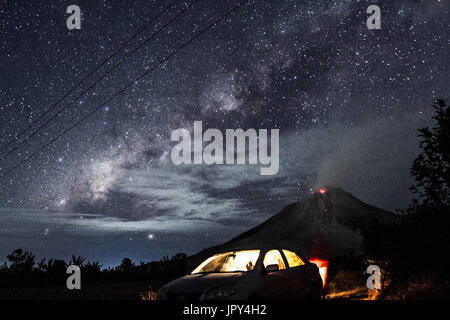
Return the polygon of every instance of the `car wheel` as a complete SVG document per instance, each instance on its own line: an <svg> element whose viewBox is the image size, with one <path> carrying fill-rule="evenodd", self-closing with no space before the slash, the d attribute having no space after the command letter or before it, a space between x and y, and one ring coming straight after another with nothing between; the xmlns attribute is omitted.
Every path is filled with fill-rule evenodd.
<svg viewBox="0 0 450 320"><path fill-rule="evenodd" d="M310 290L308 300L316 301L320 301L321 299L321 294L320 290L317 285L313 285Z"/></svg>

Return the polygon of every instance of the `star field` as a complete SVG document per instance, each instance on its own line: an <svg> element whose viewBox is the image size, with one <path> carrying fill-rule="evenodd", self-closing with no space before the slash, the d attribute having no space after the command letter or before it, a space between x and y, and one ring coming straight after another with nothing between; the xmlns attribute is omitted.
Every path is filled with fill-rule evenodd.
<svg viewBox="0 0 450 320"><path fill-rule="evenodd" d="M262 1L252 0L102 108L94 115L0 181L0 205L7 208L30 208L47 211L93 214L149 223L150 233L142 229L142 238L159 240L157 230L192 230L201 240L218 228L232 228L223 237L237 233L243 225L254 225L318 186L325 184L336 185L375 205L391 210L404 207L412 197L407 188L411 184L408 169L418 151L417 128L428 124L431 118L429 105L437 98L447 99L450 80L450 3L446 1L410 1L306 0ZM66 8L72 3L54 1L4 1L0 5L0 146L4 146L129 39L169 3L165 1L76 0L82 12L81 30L68 30ZM43 123L183 9L188 10L79 99L75 101L52 122L0 163L0 175L76 122L239 2L201 0L188 8L192 1L178 1L149 28L142 33L38 123ZM177 167L172 165L170 135L177 128L191 128L194 120L201 120L208 128L280 128L280 172L274 177L260 177L257 169L250 166L215 166ZM382 14L380 30L368 30L366 8L372 4L380 5ZM17 140L24 139L38 125ZM41 232L52 235L52 229ZM130 232L130 241L137 236Z"/></svg>

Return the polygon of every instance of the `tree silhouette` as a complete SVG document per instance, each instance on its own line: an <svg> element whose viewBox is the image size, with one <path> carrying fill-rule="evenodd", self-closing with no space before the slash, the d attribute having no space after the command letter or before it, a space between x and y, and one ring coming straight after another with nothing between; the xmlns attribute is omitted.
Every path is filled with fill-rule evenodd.
<svg viewBox="0 0 450 320"><path fill-rule="evenodd" d="M173 261L179 260L183 260L187 258L187 255L184 253L178 253L174 255L171 259Z"/></svg>
<svg viewBox="0 0 450 320"><path fill-rule="evenodd" d="M450 262L445 256L450 250L450 187L449 167L450 163L450 109L443 100L437 100L433 105L435 112L433 118L437 123L431 128L423 128L419 129L420 146L422 151L413 162L410 172L416 182L410 189L418 196L406 210L401 223L393 225L386 225L374 224L364 231L364 251L370 259L383 263L387 263L387 271L392 277L391 288L402 294L410 294L409 287L414 280L424 286L428 285L427 294L433 297L448 296L450 288L450 278L447 271L450 266ZM432 261L437 257L439 261Z"/></svg>
<svg viewBox="0 0 450 320"><path fill-rule="evenodd" d="M47 264L46 259L41 259L41 261L37 263L38 269L38 270L42 272L46 272L47 270Z"/></svg>
<svg viewBox="0 0 450 320"><path fill-rule="evenodd" d="M66 262L64 260L54 259L50 259L47 264L47 271L51 274L65 274L67 266Z"/></svg>
<svg viewBox="0 0 450 320"><path fill-rule="evenodd" d="M80 256L76 257L75 255L72 255L71 261L68 263L71 265L75 265L81 268L82 266L83 268L84 263L86 260L86 258Z"/></svg>
<svg viewBox="0 0 450 320"><path fill-rule="evenodd" d="M136 267L134 263L132 262L130 258L123 258L121 263L117 268L118 271L123 272L128 272L132 271Z"/></svg>
<svg viewBox="0 0 450 320"><path fill-rule="evenodd" d="M176 278L186 273L186 254L181 253L177 254L170 260L165 256L161 261L145 262L141 260L138 266L130 258L124 258L118 267L103 268L99 261L86 262L86 258L72 255L71 260L67 263L63 260L50 258L49 260L43 259L36 263L35 256L31 253L21 249L17 249L7 256L10 262L10 266L6 263L0 264L0 288L27 287L31 287L56 286L61 288L65 288L65 282L67 278L67 266L72 265L76 265L80 267L83 275L83 283L88 284L118 283L136 281L148 281L152 279L169 278Z"/></svg>
<svg viewBox="0 0 450 320"><path fill-rule="evenodd" d="M409 209L409 213L414 213L426 211L436 211L441 212L450 208L450 108L446 104L444 100L437 100L433 105L436 115L432 118L436 120L436 125L431 128L427 127L419 129L421 141L420 146L423 151L414 161L410 171L415 180L415 185L410 188L418 195L418 199L414 200L413 204Z"/></svg>
<svg viewBox="0 0 450 320"><path fill-rule="evenodd" d="M12 263L9 269L12 273L17 274L22 274L31 273L35 264L35 256L26 250L25 252L21 249L16 249L11 254L7 256L8 260Z"/></svg>
<svg viewBox="0 0 450 320"><path fill-rule="evenodd" d="M99 261L95 261L93 262L88 262L88 263L84 265L82 269L84 273L93 274L93 275L97 274L101 272L101 268L102 266Z"/></svg>

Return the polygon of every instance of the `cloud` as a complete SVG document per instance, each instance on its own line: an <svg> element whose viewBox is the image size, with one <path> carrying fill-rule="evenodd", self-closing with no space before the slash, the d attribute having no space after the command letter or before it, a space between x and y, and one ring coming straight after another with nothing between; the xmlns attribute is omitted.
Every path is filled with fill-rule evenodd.
<svg viewBox="0 0 450 320"><path fill-rule="evenodd" d="M90 193L91 198L83 199L76 195L71 200L73 211L99 213L104 216L117 217L125 220L99 220L100 226L123 224L124 228L138 229L139 221L144 221L145 228L155 225L179 229L206 226L225 226L240 223L254 225L297 199L310 189L325 185L341 187L367 202L388 209L403 208L412 196L407 189L412 182L409 176L409 166L418 152L416 129L426 123L422 117L411 115L399 117L382 117L352 125L336 123L320 128L298 131L287 131L280 138L280 172L274 176L260 176L258 165L202 165L174 166L166 156L149 165L145 162L131 163L128 168L122 164L130 159L117 157L115 161L102 158L108 164L107 177L103 177L103 171L99 171L100 181L110 181L109 173L119 170L121 174L111 174L114 181L105 189L101 189L102 198L95 192ZM399 139L405 143L398 146Z"/></svg>
<svg viewBox="0 0 450 320"><path fill-rule="evenodd" d="M322 185L338 186L345 189L363 200L378 206L392 210L406 206L412 197L408 189L413 182L409 175L409 169L413 160L419 153L419 144L417 136L417 129L428 124L429 119L416 114L384 116L350 125L336 122L324 128L318 128L292 133L279 145L283 148L281 157L291 156L290 160L280 170L284 175L291 176L296 172L301 173L309 172L314 176L311 187L316 188Z"/></svg>
<svg viewBox="0 0 450 320"><path fill-rule="evenodd" d="M411 198L408 188L412 182L409 176L409 166L418 152L416 129L426 121L416 113L423 106L411 105L419 93L418 104L429 99L412 81L423 81L417 77L415 61L393 62L403 57L397 41L404 41L401 34L392 34L388 41L380 41L375 37L359 38L360 29L365 27L366 12L348 0L319 5L313 2L272 4L280 14L253 14L252 19L263 19L265 28L256 28L242 36L248 46L241 48L245 55L231 56L232 63L224 63L206 73L201 66L201 76L192 77L192 83L183 91L183 85L176 89L176 102L169 103L163 97L157 113L167 116L167 131L180 127L191 128L194 120L203 120L204 128L280 128L280 170L276 176L260 176L260 166L241 165L229 166L173 166L170 162L171 145L167 135L157 139L136 137L114 142L112 147L84 165L82 172L71 188L62 187L63 193L55 201L68 209L99 213L131 220L190 221L216 222L224 225L232 221L257 221L274 213L283 206L296 200L310 189L324 184L341 187L370 203L389 209L404 207ZM401 17L407 27L419 18L409 10ZM431 17L439 13L436 7L429 5L426 10ZM386 81L399 74L405 75L395 83ZM156 119L149 125L165 130ZM426 87L435 87L438 81L436 76ZM188 79L184 73L170 79ZM299 14L292 15L292 6L297 6ZM417 68L430 68L429 64L417 64ZM361 17L361 24L347 17ZM396 8L386 14L398 16ZM396 20L386 19L386 24Z"/></svg>

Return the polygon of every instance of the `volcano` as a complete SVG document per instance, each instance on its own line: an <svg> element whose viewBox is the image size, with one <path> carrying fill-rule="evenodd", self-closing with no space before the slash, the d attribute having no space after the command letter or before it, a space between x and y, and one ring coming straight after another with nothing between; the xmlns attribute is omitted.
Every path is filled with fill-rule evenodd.
<svg viewBox="0 0 450 320"><path fill-rule="evenodd" d="M287 206L280 212L259 225L243 233L222 245L206 249L191 257L193 263L200 262L205 258L219 251L236 250L248 248L265 248L270 247L289 248L302 254L308 258L317 258L328 259L340 256L354 256L362 254L363 235L362 231L376 221L382 224L389 224L398 221L399 216L391 212L383 210L360 201L349 193L340 188L327 188L320 189L298 201Z"/></svg>

